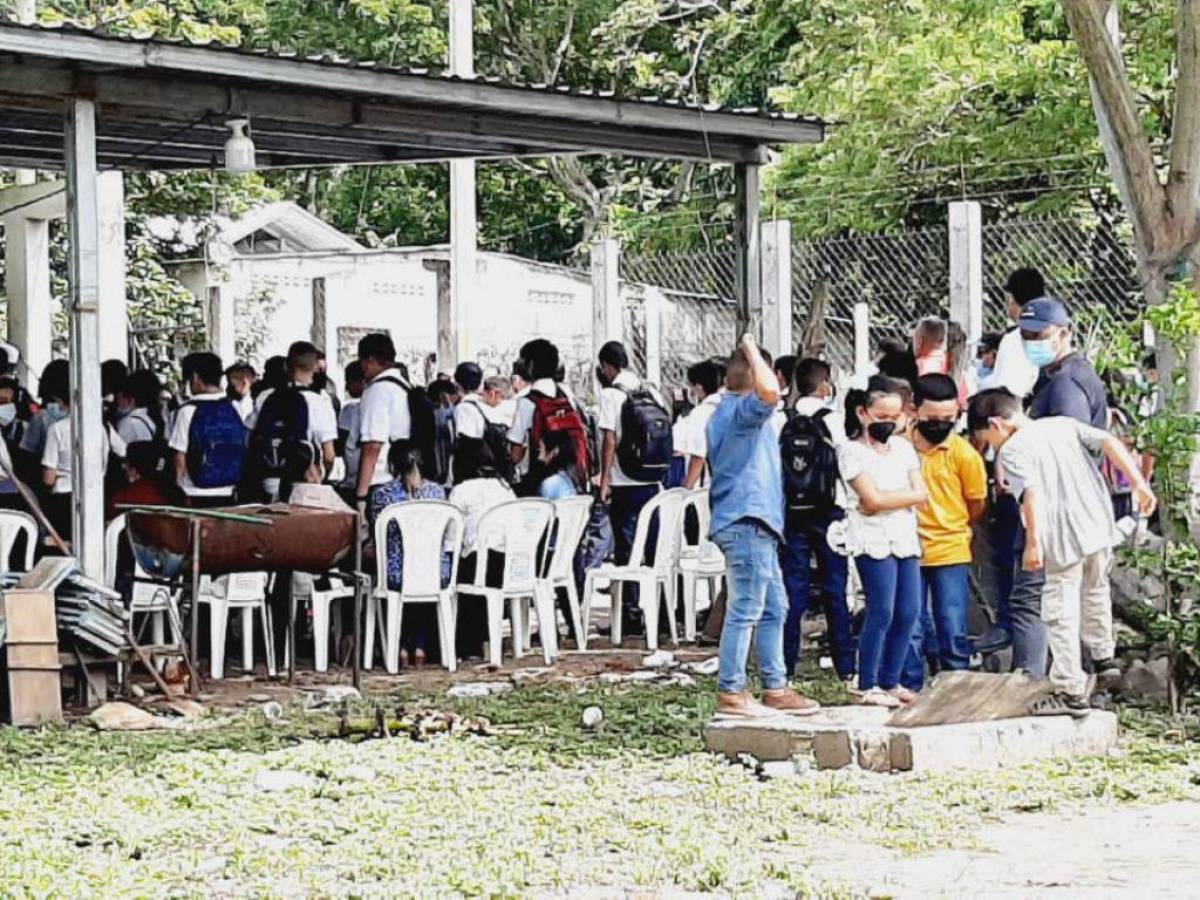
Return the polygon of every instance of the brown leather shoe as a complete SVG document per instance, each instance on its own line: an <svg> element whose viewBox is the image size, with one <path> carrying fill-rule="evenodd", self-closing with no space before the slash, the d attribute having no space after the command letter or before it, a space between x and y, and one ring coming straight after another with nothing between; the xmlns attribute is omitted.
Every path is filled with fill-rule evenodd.
<svg viewBox="0 0 1200 900"><path fill-rule="evenodd" d="M746 691L739 692L719 692L716 707L716 714L720 716L749 718L764 717L775 715L773 711L757 701Z"/></svg>
<svg viewBox="0 0 1200 900"><path fill-rule="evenodd" d="M820 709L820 704L814 700L803 696L790 687L763 691L762 704L773 712L801 716L812 715Z"/></svg>

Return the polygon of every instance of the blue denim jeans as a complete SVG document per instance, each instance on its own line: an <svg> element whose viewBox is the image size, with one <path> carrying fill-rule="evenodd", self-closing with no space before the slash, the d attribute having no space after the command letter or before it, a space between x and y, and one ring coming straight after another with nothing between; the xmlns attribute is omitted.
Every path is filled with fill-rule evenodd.
<svg viewBox="0 0 1200 900"><path fill-rule="evenodd" d="M716 532L711 538L725 555L727 565L728 597L719 648L718 691L739 692L745 690L747 682L746 670L752 634L755 639L762 682L765 689L779 689L788 683L783 660L783 626L787 611L787 600L780 571L778 554L779 540L775 533L756 520L742 519Z"/></svg>
<svg viewBox="0 0 1200 900"><path fill-rule="evenodd" d="M812 585L811 563L815 556L818 582L827 625L832 657L839 677L846 680L855 670L854 642L851 632L852 618L846 602L848 570L848 559L831 550L826 537L830 523L845 517L840 510L831 515L814 516L810 521L789 523L785 530L785 542L780 548L780 565L789 603L788 613L784 628L784 665L789 676L794 675L801 651L801 622L811 603Z"/></svg>
<svg viewBox="0 0 1200 900"><path fill-rule="evenodd" d="M858 657L859 688L865 691L877 686L886 690L898 686L920 610L920 567L918 557L899 558L892 556L876 559L863 555L855 559L864 588L866 611L859 640Z"/></svg>
<svg viewBox="0 0 1200 900"><path fill-rule="evenodd" d="M931 672L968 669L970 659L970 644L967 632L967 617L970 595L969 580L970 564L953 564L941 566L921 566L921 615L914 630L901 681L904 687L914 691L920 691L924 685L925 661L929 660Z"/></svg>

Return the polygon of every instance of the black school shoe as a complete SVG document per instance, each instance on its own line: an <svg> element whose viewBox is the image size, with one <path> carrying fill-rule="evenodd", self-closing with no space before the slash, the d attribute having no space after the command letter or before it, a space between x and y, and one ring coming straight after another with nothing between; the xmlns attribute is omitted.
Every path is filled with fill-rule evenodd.
<svg viewBox="0 0 1200 900"><path fill-rule="evenodd" d="M1086 698L1079 697L1060 692L1054 692L1040 697L1031 704L1029 714L1033 716L1056 716L1067 715L1077 719L1085 718L1090 714L1091 708Z"/></svg>

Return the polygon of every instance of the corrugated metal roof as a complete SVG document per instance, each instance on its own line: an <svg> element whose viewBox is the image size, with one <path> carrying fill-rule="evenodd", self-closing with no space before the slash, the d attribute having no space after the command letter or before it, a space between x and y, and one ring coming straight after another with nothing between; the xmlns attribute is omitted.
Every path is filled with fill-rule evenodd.
<svg viewBox="0 0 1200 900"><path fill-rule="evenodd" d="M480 83L502 88L535 93L616 100L624 103L809 124L823 127L827 124L820 117L751 107L728 107L715 103L698 103L670 97L619 94L613 91L511 81L492 76L465 78L435 68L391 66L375 61L359 61L333 54L309 55L286 51L247 48L214 42L190 41L186 39L146 35L123 35L108 33L100 27L89 28L71 24L44 24L24 25L0 16L0 25L29 31L84 35L116 43L140 45L149 48L157 46L194 48L236 56L297 61L340 69L361 70L460 83Z"/></svg>

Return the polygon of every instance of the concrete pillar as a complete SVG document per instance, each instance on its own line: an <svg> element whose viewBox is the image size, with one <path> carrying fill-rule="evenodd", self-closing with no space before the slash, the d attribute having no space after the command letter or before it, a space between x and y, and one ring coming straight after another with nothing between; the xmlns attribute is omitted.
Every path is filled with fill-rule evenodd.
<svg viewBox="0 0 1200 900"><path fill-rule="evenodd" d="M870 362L870 308L867 302L859 302L854 305L853 313L854 333L854 369L855 373L864 371Z"/></svg>
<svg viewBox="0 0 1200 900"><path fill-rule="evenodd" d="M235 299L230 284L206 285L205 290L205 310L209 341L209 350L220 357L224 366L231 365L236 359Z"/></svg>
<svg viewBox="0 0 1200 900"><path fill-rule="evenodd" d="M66 102L65 151L67 175L67 203L69 234L69 293L72 449L73 523L74 537L72 549L85 575L99 581L104 577L104 442L95 438L103 432L100 368L101 230L99 216L99 184L96 152L95 103L88 99L71 98Z"/></svg>
<svg viewBox="0 0 1200 900"><path fill-rule="evenodd" d="M762 275L763 345L776 357L796 353L796 343L793 336L793 315L791 233L791 222L784 220L771 220L761 225Z"/></svg>
<svg viewBox="0 0 1200 900"><path fill-rule="evenodd" d="M623 309L620 291L620 242L613 239L602 239L593 244L591 250L591 277L593 300L593 363L601 346L610 340L624 341Z"/></svg>
<svg viewBox="0 0 1200 900"><path fill-rule="evenodd" d="M128 318L125 277L126 271L124 193L122 172L113 171L100 174L97 187L100 254L99 319L101 358L127 360L129 349Z"/></svg>
<svg viewBox="0 0 1200 900"><path fill-rule="evenodd" d="M657 386L662 386L662 371L663 349L662 322L664 299L662 291L656 287L647 287L643 302L643 310L645 318L646 362L645 379Z"/></svg>
<svg viewBox="0 0 1200 900"><path fill-rule="evenodd" d="M980 203L973 201L957 201L949 204L949 224L950 318L962 326L967 335L969 348L975 346L983 332L983 281L982 224Z"/></svg>
<svg viewBox="0 0 1200 900"><path fill-rule="evenodd" d="M49 247L49 220L26 218L18 213L8 217L4 220L6 240L5 254L7 293L8 338L20 351L24 370L20 373L25 384L35 393L42 368L50 361L52 336L51 327L53 307L50 286Z"/></svg>
<svg viewBox="0 0 1200 900"><path fill-rule="evenodd" d="M736 262L735 271L735 296L737 304L738 341L744 333L754 334L761 343L764 338L762 327L762 264L759 197L760 167L755 163L737 163L735 167L736 202L735 225Z"/></svg>
<svg viewBox="0 0 1200 900"><path fill-rule="evenodd" d="M473 352L470 330L472 303L477 290L477 243L478 235L475 161L469 159L450 161L450 205L451 283L448 298L451 307L445 317L452 327L446 346L438 346L438 368L451 372L458 362L470 359ZM464 78L473 78L475 74L473 58L473 0L450 0L450 23L449 60L451 74Z"/></svg>

